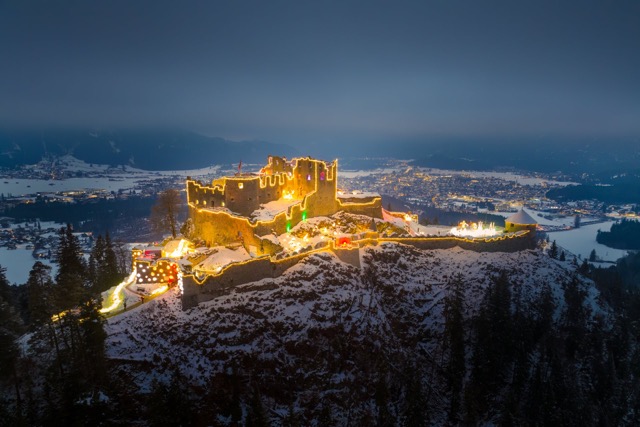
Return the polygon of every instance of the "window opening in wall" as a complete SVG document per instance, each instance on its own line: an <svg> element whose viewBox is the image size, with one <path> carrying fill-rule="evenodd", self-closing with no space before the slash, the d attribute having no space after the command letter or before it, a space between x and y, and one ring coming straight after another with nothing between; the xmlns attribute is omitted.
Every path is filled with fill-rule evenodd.
<svg viewBox="0 0 640 427"><path fill-rule="evenodd" d="M243 184L241 181L239 184L238 182L238 187L239 189L243 189Z"/></svg>
<svg viewBox="0 0 640 427"><path fill-rule="evenodd" d="M307 181L311 181L311 176L309 173L307 176Z"/></svg>

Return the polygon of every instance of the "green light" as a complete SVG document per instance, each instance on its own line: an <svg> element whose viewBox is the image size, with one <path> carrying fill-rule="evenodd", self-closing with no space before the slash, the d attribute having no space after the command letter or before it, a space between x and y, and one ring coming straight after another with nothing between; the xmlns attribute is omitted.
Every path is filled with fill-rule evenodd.
<svg viewBox="0 0 640 427"><path fill-rule="evenodd" d="M307 213L306 211L302 211L302 220L305 221L306 221L307 217Z"/></svg>
<svg viewBox="0 0 640 427"><path fill-rule="evenodd" d="M287 222L286 229L287 232L290 232L291 228L291 223L289 222Z"/></svg>

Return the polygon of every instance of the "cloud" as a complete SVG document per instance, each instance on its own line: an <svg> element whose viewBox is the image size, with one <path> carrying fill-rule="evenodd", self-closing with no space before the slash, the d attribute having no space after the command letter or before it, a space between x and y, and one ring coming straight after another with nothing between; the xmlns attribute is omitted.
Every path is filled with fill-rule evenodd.
<svg viewBox="0 0 640 427"><path fill-rule="evenodd" d="M85 125L172 125L273 139L350 136L359 139L387 137L414 138L424 135L556 132L575 134L637 134L640 129L640 56L640 10L637 2L561 4L546 2L308 2L111 2L13 2L0 15L0 53L3 58L0 113L6 123Z"/></svg>

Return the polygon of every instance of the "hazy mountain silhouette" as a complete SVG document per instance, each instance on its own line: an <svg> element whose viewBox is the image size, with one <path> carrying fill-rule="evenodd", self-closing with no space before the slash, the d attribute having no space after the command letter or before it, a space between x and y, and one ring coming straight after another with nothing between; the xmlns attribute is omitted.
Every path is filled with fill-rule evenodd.
<svg viewBox="0 0 640 427"><path fill-rule="evenodd" d="M298 153L290 146L260 141L231 141L220 138L203 136L192 131L174 130L116 130L100 131L78 130L49 130L45 131L23 130L0 130L0 166L7 167L36 163L46 156L72 155L89 163L117 165L127 164L141 169L156 170L187 169L203 167L214 164L238 163L239 161L264 163L269 154L293 156Z"/></svg>

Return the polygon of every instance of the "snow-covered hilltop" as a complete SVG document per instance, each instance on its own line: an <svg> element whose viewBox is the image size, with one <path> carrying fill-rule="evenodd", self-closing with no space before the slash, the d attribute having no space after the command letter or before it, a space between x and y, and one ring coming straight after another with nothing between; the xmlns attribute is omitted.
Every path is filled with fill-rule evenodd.
<svg viewBox="0 0 640 427"><path fill-rule="evenodd" d="M277 426L295 418L304 425L323 425L328 418L337 425L366 425L382 416L405 421L416 415L440 425L448 420L452 400L447 368L452 352L449 344L451 301L462 290L466 371L464 383L471 386L474 380L474 355L478 354L477 342L480 336L475 324L492 316L487 307L501 288L508 296L496 310L518 318L524 314L532 323L546 321L544 304L550 305L550 329L560 333L570 310L575 310L577 297L582 326L588 332L595 320L607 326L610 310L599 302L599 294L590 281L578 275L574 264L553 260L538 250L503 253L472 252L457 248L445 250L422 250L392 242L365 249L361 269L344 263L329 252L311 255L275 279L265 279L236 287L231 293L183 312L178 287L137 309L107 320L107 355L113 365L112 375L127 379L138 392L148 392L164 382L188 394L203 416L222 425L261 416ZM527 375L546 364L541 348L533 348ZM494 329L516 333L509 325L497 324ZM464 416L459 404L453 419ZM480 415L491 420L491 409ZM517 368L505 362L504 370Z"/></svg>

